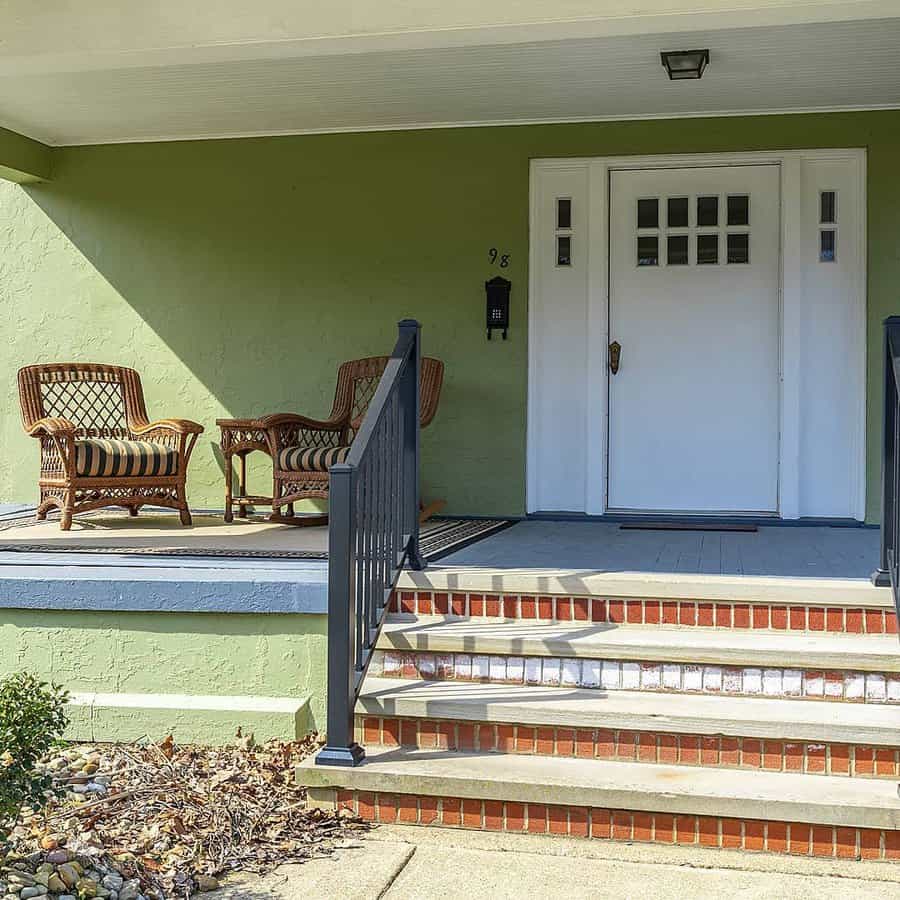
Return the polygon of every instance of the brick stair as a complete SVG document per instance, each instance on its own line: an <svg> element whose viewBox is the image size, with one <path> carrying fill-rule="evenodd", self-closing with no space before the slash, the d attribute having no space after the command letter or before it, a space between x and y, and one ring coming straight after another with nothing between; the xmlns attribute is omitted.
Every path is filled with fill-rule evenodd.
<svg viewBox="0 0 900 900"><path fill-rule="evenodd" d="M900 655L895 616L882 591L820 605L777 597L739 601L485 594L419 591L400 593L383 632L357 706L357 736L368 756L355 770L313 766L308 760L297 772L313 803L339 805L371 821L686 844L816 856L900 861Z"/></svg>

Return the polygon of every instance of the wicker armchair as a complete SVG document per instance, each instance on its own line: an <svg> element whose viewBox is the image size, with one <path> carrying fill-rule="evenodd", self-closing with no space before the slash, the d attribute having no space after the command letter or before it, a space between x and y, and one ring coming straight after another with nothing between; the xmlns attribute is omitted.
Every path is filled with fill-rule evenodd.
<svg viewBox="0 0 900 900"><path fill-rule="evenodd" d="M38 519L44 519L51 508L58 507L62 512L61 529L70 529L74 513L109 506L125 506L134 517L145 503L179 510L182 525L192 525L185 492L185 481L189 458L203 426L180 418L149 422L138 372L124 367L78 363L27 366L17 373L23 422L26 432L40 441L40 462Z"/></svg>
<svg viewBox="0 0 900 900"><path fill-rule="evenodd" d="M281 507L287 506L289 516L293 516L293 502L310 498L327 499L329 486L328 467L346 460L353 440L362 422L389 359L383 356L366 358L343 363L339 368L335 395L331 415L327 420L320 421L296 414L286 413L265 416L258 421L265 428L273 462L273 519L285 521L278 516ZM423 357L421 361L420 424L423 429L430 423L436 414L443 378L443 363L436 358Z"/></svg>

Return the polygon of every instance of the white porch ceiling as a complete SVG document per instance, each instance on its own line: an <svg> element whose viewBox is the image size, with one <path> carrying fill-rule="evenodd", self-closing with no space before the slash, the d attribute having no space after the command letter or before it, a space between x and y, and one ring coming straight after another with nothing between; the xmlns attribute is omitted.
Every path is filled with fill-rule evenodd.
<svg viewBox="0 0 900 900"><path fill-rule="evenodd" d="M900 107L900 8L896 18L589 37L531 42L219 59L190 63L187 50L163 65L138 65L109 54L92 67L67 65L58 54L44 69L36 62L16 67L0 64L0 125L53 145L499 123L567 121L841 109ZM712 60L701 82L669 82L659 63L659 50L709 46Z"/></svg>

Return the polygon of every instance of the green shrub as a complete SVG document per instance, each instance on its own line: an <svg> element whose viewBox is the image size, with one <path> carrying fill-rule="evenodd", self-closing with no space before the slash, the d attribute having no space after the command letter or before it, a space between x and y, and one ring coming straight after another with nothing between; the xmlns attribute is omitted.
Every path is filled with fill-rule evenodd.
<svg viewBox="0 0 900 900"><path fill-rule="evenodd" d="M47 792L52 789L52 777L37 770L37 763L59 740L68 723L65 707L68 697L67 693L56 686L47 684L26 673L19 673L0 680L0 838L4 837L4 825L15 819L25 803L39 809L46 802Z"/></svg>

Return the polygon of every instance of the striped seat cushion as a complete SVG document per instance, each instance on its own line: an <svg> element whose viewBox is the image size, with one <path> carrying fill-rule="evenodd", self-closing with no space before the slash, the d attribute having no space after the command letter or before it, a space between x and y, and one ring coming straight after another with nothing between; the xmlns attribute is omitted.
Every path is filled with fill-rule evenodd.
<svg viewBox="0 0 900 900"><path fill-rule="evenodd" d="M278 455L278 466L281 471L311 471L326 472L332 465L345 462L350 450L350 446L343 446L328 448L312 448L300 446L283 448Z"/></svg>
<svg viewBox="0 0 900 900"><path fill-rule="evenodd" d="M173 476L177 474L178 462L178 451L154 442L102 439L88 439L75 441L76 457L76 474L80 477L128 477L151 476Z"/></svg>

